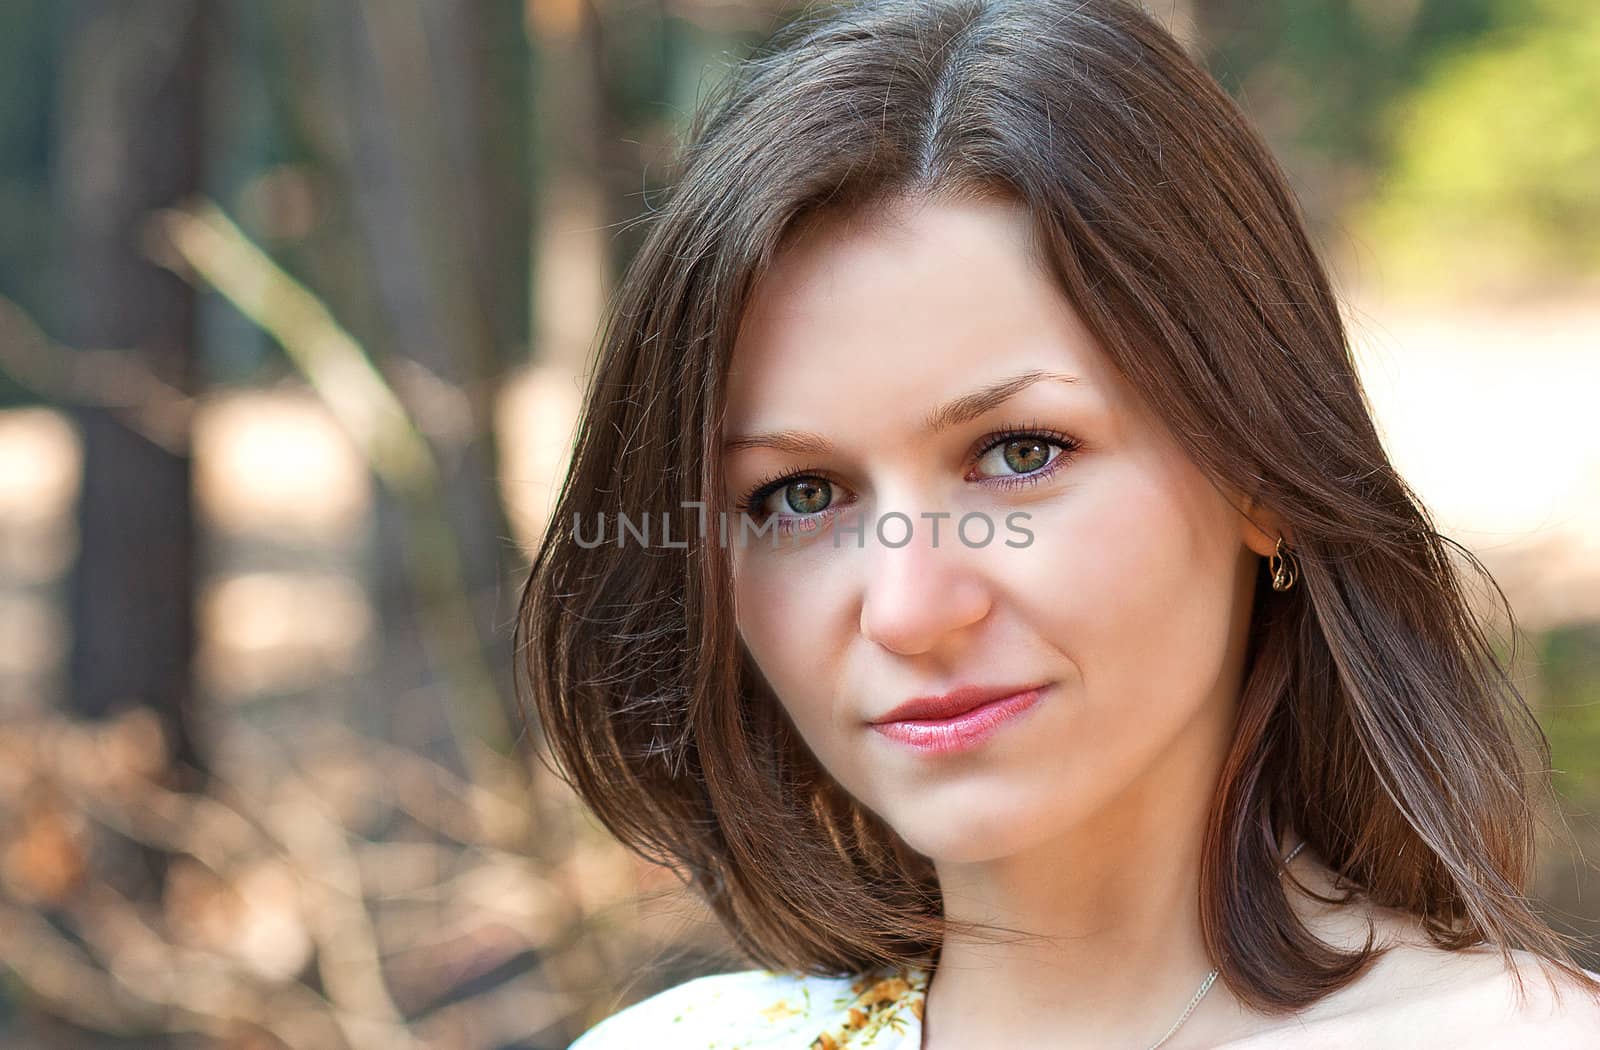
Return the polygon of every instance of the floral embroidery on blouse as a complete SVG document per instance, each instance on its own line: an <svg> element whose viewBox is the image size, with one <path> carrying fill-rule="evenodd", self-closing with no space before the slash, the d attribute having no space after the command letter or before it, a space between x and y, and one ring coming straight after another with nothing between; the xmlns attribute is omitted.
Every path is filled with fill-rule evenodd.
<svg viewBox="0 0 1600 1050"><path fill-rule="evenodd" d="M808 1050L852 1050L874 1046L878 1035L887 1030L901 1036L906 1035L908 1022L913 1018L920 1022L928 976L925 970L913 969L902 972L865 974L852 982L851 989L857 996L844 1007L845 1016L832 1024L811 1041Z"/></svg>

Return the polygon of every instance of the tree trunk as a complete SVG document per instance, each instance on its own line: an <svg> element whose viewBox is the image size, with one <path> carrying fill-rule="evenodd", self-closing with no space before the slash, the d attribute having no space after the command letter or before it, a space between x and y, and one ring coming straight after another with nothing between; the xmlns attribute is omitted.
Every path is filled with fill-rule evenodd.
<svg viewBox="0 0 1600 1050"><path fill-rule="evenodd" d="M64 342L76 347L116 349L132 355L161 381L191 396L197 392L194 289L143 254L144 226L154 210L176 204L201 186L203 124L202 98L208 5L200 0L94 0L75 7L63 68L59 134L60 280ZM102 716L139 704L155 709L164 724L184 787L199 780L200 760L194 732L192 675L196 541L190 490L191 463L186 431L156 437L135 429L126 416L104 407L81 406L73 410L84 444L83 481L78 517L80 551L68 591L73 634L69 706L80 716Z"/></svg>

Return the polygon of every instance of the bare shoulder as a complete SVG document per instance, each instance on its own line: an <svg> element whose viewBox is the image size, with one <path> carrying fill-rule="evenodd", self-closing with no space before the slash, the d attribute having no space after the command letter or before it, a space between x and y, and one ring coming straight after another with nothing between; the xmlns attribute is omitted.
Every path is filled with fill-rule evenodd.
<svg viewBox="0 0 1600 1050"><path fill-rule="evenodd" d="M1366 979L1376 991L1365 1020L1386 1035L1408 1041L1448 1041L1458 1050L1477 1047L1539 1047L1554 1050L1600 1050L1600 995L1551 963L1525 951L1512 951L1510 961L1498 948L1482 947L1449 952L1429 944L1408 943L1394 946Z"/></svg>
<svg viewBox="0 0 1600 1050"><path fill-rule="evenodd" d="M1600 991L1530 952L1514 951L1509 965L1500 951L1483 949L1471 964L1483 970L1477 981L1485 1000L1493 1005L1488 1022L1498 1026L1520 1046L1600 1050ZM1599 986L1600 975L1585 971Z"/></svg>
<svg viewBox="0 0 1600 1050"><path fill-rule="evenodd" d="M1507 953L1485 946L1450 951L1433 944L1415 920L1403 913L1359 903L1338 907L1308 906L1301 915L1323 940L1349 951L1361 947L1370 931L1376 944L1386 949L1360 978L1301 1012L1238 1044L1239 1050L1286 1046L1309 1048L1449 1046L1452 1050L1511 1047L1556 1050L1600 1050L1600 992L1526 950Z"/></svg>
<svg viewBox="0 0 1600 1050"><path fill-rule="evenodd" d="M1466 1050L1502 1050L1507 1047L1547 1050L1600 1050L1600 997L1576 980L1527 952L1514 952L1511 966L1497 949L1479 948L1451 951L1431 946L1393 945L1360 979L1294 1016L1275 1020L1244 1039L1226 1044L1228 1050L1398 1050L1424 1046Z"/></svg>

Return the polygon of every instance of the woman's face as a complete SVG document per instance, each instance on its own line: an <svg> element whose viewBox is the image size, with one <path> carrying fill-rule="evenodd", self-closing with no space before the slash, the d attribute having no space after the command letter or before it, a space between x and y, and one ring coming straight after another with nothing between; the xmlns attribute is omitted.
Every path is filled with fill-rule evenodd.
<svg viewBox="0 0 1600 1050"><path fill-rule="evenodd" d="M938 203L816 227L781 253L757 289L735 347L725 439L729 506L766 484L744 545L730 516L737 624L747 650L819 762L848 792L894 827L912 848L936 860L982 861L1107 818L1158 826L1172 799L1210 793L1238 697L1254 575L1275 538L1252 527L1235 500L1208 482L1106 358L1060 291L1032 261L1025 245L1030 216L1019 204L992 202ZM908 698L942 694L964 685L1017 687L1049 683L1034 704L971 747L941 751L913 747L870 725ZM806 530L775 545L758 527ZM827 447L794 448L802 431ZM1030 375L985 399L970 395Z"/></svg>

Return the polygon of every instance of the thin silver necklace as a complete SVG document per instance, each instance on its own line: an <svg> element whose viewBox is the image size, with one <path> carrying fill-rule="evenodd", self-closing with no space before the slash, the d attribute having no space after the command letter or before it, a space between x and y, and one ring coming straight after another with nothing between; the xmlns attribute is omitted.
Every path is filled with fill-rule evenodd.
<svg viewBox="0 0 1600 1050"><path fill-rule="evenodd" d="M1157 1050L1175 1034L1187 1020L1212 986L1219 974L1219 970L1214 967L1208 973L1183 1012L1160 1039L1151 1045L1147 1050ZM1286 867L1305 846L1307 842L1303 841L1284 857L1282 864Z"/></svg>
<svg viewBox="0 0 1600 1050"><path fill-rule="evenodd" d="M1155 1043L1151 1044L1148 1050L1156 1050L1168 1042L1188 1019L1219 976L1219 970L1213 967L1208 973L1181 1015ZM1284 857L1282 863L1284 869L1305 847L1307 842L1303 840Z"/></svg>

